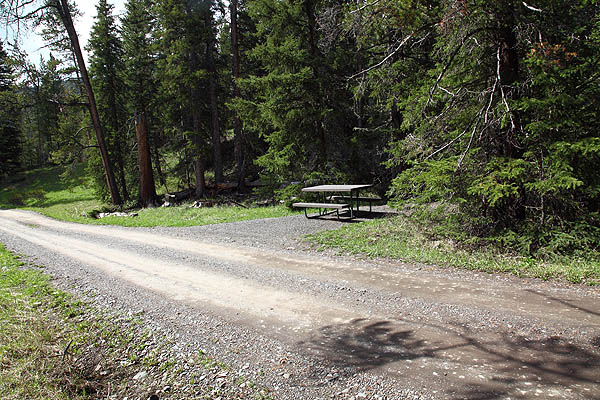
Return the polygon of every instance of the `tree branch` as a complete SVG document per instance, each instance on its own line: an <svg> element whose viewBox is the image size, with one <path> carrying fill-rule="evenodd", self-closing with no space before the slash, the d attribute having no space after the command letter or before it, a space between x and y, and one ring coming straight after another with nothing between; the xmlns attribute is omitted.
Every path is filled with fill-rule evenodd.
<svg viewBox="0 0 600 400"><path fill-rule="evenodd" d="M368 7L375 5L381 1L382 0L375 0L374 2L368 3L357 9L349 12L351 13L349 14L353 14L359 12Z"/></svg>
<svg viewBox="0 0 600 400"><path fill-rule="evenodd" d="M500 81L500 90L503 102L509 115L511 123L511 127L513 131L516 129L516 125L515 125L511 110L506 98L503 86L501 82L500 68L501 64L501 49L502 48L498 47L497 52L497 80Z"/></svg>
<svg viewBox="0 0 600 400"><path fill-rule="evenodd" d="M399 51L406 43L409 40L413 37L414 33L415 32L413 32L402 40L400 44L390 53L382 60L378 63L374 65L347 78L348 81L353 79L357 77L358 76L365 74L372 70L381 66L382 65Z"/></svg>

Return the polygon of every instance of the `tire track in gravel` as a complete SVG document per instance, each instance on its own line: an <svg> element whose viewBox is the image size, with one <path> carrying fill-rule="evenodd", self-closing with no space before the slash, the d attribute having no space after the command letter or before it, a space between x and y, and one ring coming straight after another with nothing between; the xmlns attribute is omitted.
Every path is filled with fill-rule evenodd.
<svg viewBox="0 0 600 400"><path fill-rule="evenodd" d="M96 226L66 223L46 218L40 215L13 211L2 211L2 215L20 223L50 228L62 232L67 231L107 237L124 240L171 250L230 262L251 264L257 266L300 272L308 276L326 279L333 277L393 292L401 291L404 296L433 299L437 302L446 302L464 304L472 304L494 310L500 307L529 316L544 315L544 319L554 319L564 324L569 321L577 324L588 323L600 330L600 316L587 311L598 306L598 299L593 297L574 297L569 293L562 299L560 294L546 295L543 291L529 290L519 290L509 285L491 287L482 285L478 282L471 282L403 273L404 271L367 268L356 263L322 261L319 257L312 256L288 255L257 249L207 243L191 240L166 237L162 235L108 226Z"/></svg>
<svg viewBox="0 0 600 400"><path fill-rule="evenodd" d="M402 297L454 306L480 307L483 312L514 313L526 318L541 319L545 325L562 324L592 332L600 327L599 302L597 297L550 293L539 290L523 290L501 285L487 286L477 281L459 281L393 270L368 264L326 261L316 256L282 254L274 251L172 238L141 230L63 223L34 214L17 211L0 211L0 231L75 260L85 265L182 303L209 305L220 312L241 313L247 316L246 321L266 319L286 333L287 341L299 346L312 356L325 359L342 368L350 368L358 373L374 370L450 398L485 396L492 398L519 397L600 398L600 352L589 346L565 342L556 337L532 338L509 331L511 327L485 331L474 331L466 324L461 324L454 315L444 324L433 318L402 318L393 304L378 304L370 310L364 305L349 303L333 296L323 296L307 291L278 287L259 281L258 276L246 279L227 273L203 268L203 260L218 260L234 266L241 264L289 272L314 281L342 281L354 288L366 288L387 293L401 293ZM176 254L194 254L193 264L151 257L106 244L106 238L165 249ZM94 243L102 238L104 244Z"/></svg>

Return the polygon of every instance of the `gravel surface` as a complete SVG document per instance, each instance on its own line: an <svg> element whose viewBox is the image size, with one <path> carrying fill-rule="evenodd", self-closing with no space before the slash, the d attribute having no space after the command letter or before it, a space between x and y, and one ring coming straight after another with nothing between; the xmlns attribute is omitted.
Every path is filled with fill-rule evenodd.
<svg viewBox="0 0 600 400"><path fill-rule="evenodd" d="M167 385L156 374L137 378L165 399L178 393L194 393L199 380L222 389L211 394L215 398L243 398L251 392L245 390L251 381L275 399L437 399L456 398L489 399L550 397L579 399L600 398L600 304L598 289L394 262L336 255L332 252L315 252L301 239L304 235L342 226L345 222L299 216L188 228L142 228L98 227L56 222L31 213L0 210L0 243L44 267L56 285L101 308L120 315L136 315L163 343L164 359L175 357L182 366L177 385ZM218 368L204 372L196 370L196 357L201 352L230 366L226 375Z"/></svg>

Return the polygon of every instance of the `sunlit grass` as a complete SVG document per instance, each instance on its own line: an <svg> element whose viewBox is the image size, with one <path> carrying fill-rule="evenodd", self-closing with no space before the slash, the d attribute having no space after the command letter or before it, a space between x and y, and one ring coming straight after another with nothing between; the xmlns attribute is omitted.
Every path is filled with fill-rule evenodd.
<svg viewBox="0 0 600 400"><path fill-rule="evenodd" d="M257 207L222 206L199 208L193 208L188 205L174 207L133 210L138 215L134 217L109 216L99 219L89 217L93 211L102 209L107 206L96 199L92 188L84 173L84 165L79 165L65 178L60 176L64 171L64 167L45 168L27 172L13 179L14 183L5 184L0 190L0 208L18 208L36 211L47 216L60 220L88 224L129 226L134 227L150 227L157 226L180 227L204 225L292 215L296 213L283 206Z"/></svg>

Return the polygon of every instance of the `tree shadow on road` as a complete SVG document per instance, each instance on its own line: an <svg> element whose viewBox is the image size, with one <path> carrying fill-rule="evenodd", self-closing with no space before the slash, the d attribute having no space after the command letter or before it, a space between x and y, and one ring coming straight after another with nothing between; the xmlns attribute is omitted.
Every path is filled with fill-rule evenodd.
<svg viewBox="0 0 600 400"><path fill-rule="evenodd" d="M566 300L555 297L545 293L541 293L537 291L529 289L526 289L526 291L533 294L541 297L549 301L556 302L566 306L574 310L581 311L587 314L595 316L600 318L600 312L589 309L582 306Z"/></svg>
<svg viewBox="0 0 600 400"><path fill-rule="evenodd" d="M574 387L574 392L587 398L600 398L600 353L593 347L585 347L570 343L555 337L535 339L506 332L486 333L485 337L459 324L448 327L432 325L415 324L407 321L355 319L347 323L324 326L312 337L301 345L337 368L345 370L355 374L394 364L392 369L405 379L408 386L444 389L446 398L479 400L504 398L515 394L516 389L525 391L540 387L547 389ZM422 360L417 364L427 366L420 375L414 360ZM425 325L428 335L421 335L420 330ZM444 371L443 365L452 365L451 369ZM467 379L458 379L459 375L467 375ZM437 378L432 375L431 367L436 374Z"/></svg>

